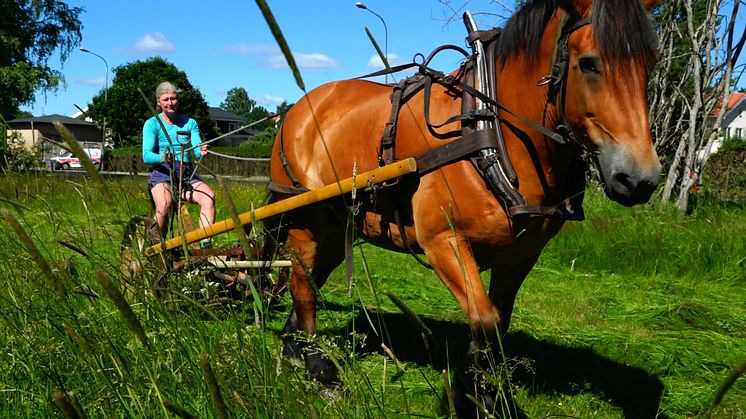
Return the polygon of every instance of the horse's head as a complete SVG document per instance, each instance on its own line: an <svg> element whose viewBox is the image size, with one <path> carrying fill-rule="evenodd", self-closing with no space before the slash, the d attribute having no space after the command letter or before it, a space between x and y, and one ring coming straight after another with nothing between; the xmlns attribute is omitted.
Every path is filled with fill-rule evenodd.
<svg viewBox="0 0 746 419"><path fill-rule="evenodd" d="M579 140L594 156L604 183L606 194L612 199L626 206L647 202L658 184L661 166L651 140L646 93L646 88L650 71L657 57L655 37L645 10L654 6L657 1L621 0L560 0L561 6L570 17L565 28L570 31L567 40L567 65L564 96L564 119L577 135Z"/></svg>

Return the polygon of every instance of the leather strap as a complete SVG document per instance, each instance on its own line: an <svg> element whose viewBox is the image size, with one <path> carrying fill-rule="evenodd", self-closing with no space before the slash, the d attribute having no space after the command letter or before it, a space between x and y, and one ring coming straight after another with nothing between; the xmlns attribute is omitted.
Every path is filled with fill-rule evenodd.
<svg viewBox="0 0 746 419"><path fill-rule="evenodd" d="M447 165L471 155L484 148L496 148L495 137L489 130L477 130L465 135L460 138L436 148L431 149L416 156L418 174L423 175L443 166Z"/></svg>
<svg viewBox="0 0 746 419"><path fill-rule="evenodd" d="M273 181L269 181L268 188L271 192L283 195L298 195L310 191L310 190L304 187L298 186L299 187L277 183Z"/></svg>

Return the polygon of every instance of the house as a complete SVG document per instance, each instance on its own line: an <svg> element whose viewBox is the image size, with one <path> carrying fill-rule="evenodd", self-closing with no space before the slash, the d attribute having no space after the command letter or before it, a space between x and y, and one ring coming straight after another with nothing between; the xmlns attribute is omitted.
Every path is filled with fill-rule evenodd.
<svg viewBox="0 0 746 419"><path fill-rule="evenodd" d="M235 114L218 107L209 107L208 109L210 118L215 124L221 135L234 131L246 124L245 119L241 116ZM238 131L225 137L211 144L221 146L236 146L245 141L256 134L256 130L249 128Z"/></svg>
<svg viewBox="0 0 746 419"><path fill-rule="evenodd" d="M729 99L723 119L721 127L722 133L722 137L725 139L733 138L737 137L742 139L746 139L746 93L742 92L737 93L732 93Z"/></svg>
<svg viewBox="0 0 746 419"><path fill-rule="evenodd" d="M102 140L102 130L94 123L57 114L19 119L8 121L8 127L7 134L9 139L13 134L19 137L19 143L29 150L37 148L41 151L45 159L52 156L58 155L63 151L44 139L49 139L54 141L64 143L63 139L54 126L55 121L61 122L84 148L101 148Z"/></svg>
<svg viewBox="0 0 746 419"><path fill-rule="evenodd" d="M705 147L697 151L697 153L693 168L685 167L685 173L689 173L690 178L697 176L698 180L691 190L692 192L696 191L702 180L700 176L703 164L709 156L716 153L722 145L725 140L732 138L737 138L746 139L746 93L742 92L737 92L730 95L725 109L718 136L712 143L708 153ZM710 116L712 125L720 112L721 100L716 108L711 112Z"/></svg>
<svg viewBox="0 0 746 419"><path fill-rule="evenodd" d="M89 122L96 122L91 118L89 117L87 113L89 108L88 106L81 108L76 106L78 110L78 111L71 115L70 117L75 119L88 121Z"/></svg>

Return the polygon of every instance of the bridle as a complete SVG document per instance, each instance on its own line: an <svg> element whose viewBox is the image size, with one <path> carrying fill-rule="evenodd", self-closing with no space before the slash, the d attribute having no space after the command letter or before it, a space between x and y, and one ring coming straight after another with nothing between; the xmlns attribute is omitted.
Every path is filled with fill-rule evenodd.
<svg viewBox="0 0 746 419"><path fill-rule="evenodd" d="M570 34L587 25L591 24L591 17L586 17L576 21L566 21L561 27L557 42L552 66L551 73L543 77L537 82L537 86L548 85L548 103L554 104L559 114L560 123L556 126L556 131L569 142L582 148L582 144L578 139L574 132L570 127L567 121L564 108L566 99L567 79L569 68L569 51L568 42Z"/></svg>

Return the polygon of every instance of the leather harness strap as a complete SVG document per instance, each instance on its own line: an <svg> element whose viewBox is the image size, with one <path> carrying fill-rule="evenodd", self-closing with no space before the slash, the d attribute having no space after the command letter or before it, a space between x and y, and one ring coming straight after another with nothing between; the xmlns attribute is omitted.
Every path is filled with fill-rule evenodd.
<svg viewBox="0 0 746 419"><path fill-rule="evenodd" d="M297 187L283 184L272 181L269 181L268 188L271 192L282 195L298 195L310 191L309 189L302 187Z"/></svg>
<svg viewBox="0 0 746 419"><path fill-rule="evenodd" d="M415 157L418 172L421 176L425 174L471 155L482 149L496 147L496 140L494 135L491 135L489 131L483 130L477 130L465 135L458 139L441 146L429 150Z"/></svg>
<svg viewBox="0 0 746 419"><path fill-rule="evenodd" d="M290 165L284 152L284 126L280 128L279 139L279 156L284 170L291 182L294 188L303 188L301 184L295 175Z"/></svg>

